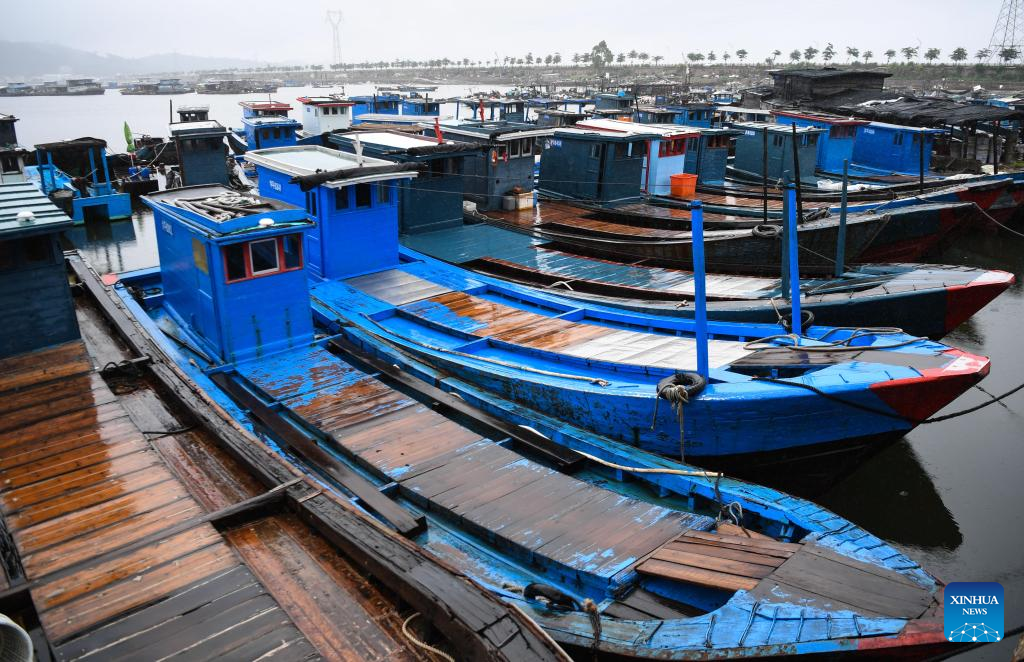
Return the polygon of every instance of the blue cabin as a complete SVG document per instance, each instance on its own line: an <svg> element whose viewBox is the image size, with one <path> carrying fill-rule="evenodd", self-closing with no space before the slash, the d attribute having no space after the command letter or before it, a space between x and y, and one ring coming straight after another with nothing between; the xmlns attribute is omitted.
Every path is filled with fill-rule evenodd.
<svg viewBox="0 0 1024 662"><path fill-rule="evenodd" d="M399 195L399 226L402 234L413 234L459 226L463 223L464 163L467 156L478 156L481 148L471 144L448 141L438 142L435 138L395 131L334 133L330 138L331 146L352 155L359 150L365 155L397 163L413 164L419 167L419 176L414 180L402 180L397 184Z"/></svg>
<svg viewBox="0 0 1024 662"><path fill-rule="evenodd" d="M79 139L35 145L36 166L25 170L30 179L77 223L96 220L111 220L131 217L131 195L115 191L111 181L105 141L96 138L84 137Z"/></svg>
<svg viewBox="0 0 1024 662"><path fill-rule="evenodd" d="M70 341L80 337L59 238L61 232L71 227L72 220L30 182L0 184L0 308L3 312L3 322L0 326L0 359Z"/></svg>
<svg viewBox="0 0 1024 662"><path fill-rule="evenodd" d="M736 101L736 97L734 93L729 91L723 91L719 90L712 93L711 96L711 100L714 104L727 105L734 103Z"/></svg>
<svg viewBox="0 0 1024 662"><path fill-rule="evenodd" d="M842 173L844 160L852 163L855 140L859 126L868 125L867 121L823 113L815 113L781 110L777 110L773 112L777 123L802 127L813 127L823 129L818 140L817 169L824 173Z"/></svg>
<svg viewBox="0 0 1024 662"><path fill-rule="evenodd" d="M535 122L538 127L570 127L583 120L587 117L584 113L552 108L543 108L536 111L536 118Z"/></svg>
<svg viewBox="0 0 1024 662"><path fill-rule="evenodd" d="M398 263L399 203L396 187L417 175L408 166L365 156L361 157L324 147L307 145L247 152L246 157L257 169L260 194L304 207L309 216L317 220L317 225L307 234L305 254L310 277L329 280L395 267Z"/></svg>
<svg viewBox="0 0 1024 662"><path fill-rule="evenodd" d="M918 175L922 169L921 157L922 149L919 141L923 140L924 172L927 173L930 167L930 160L935 136L943 134L943 130L890 124L878 122L871 122L858 128L853 151L853 161L859 168L874 171L880 174L895 174Z"/></svg>
<svg viewBox="0 0 1024 662"><path fill-rule="evenodd" d="M428 116L439 116L441 103L438 100L416 94L411 94L402 98L401 111L401 115Z"/></svg>
<svg viewBox="0 0 1024 662"><path fill-rule="evenodd" d="M352 113L352 123L357 124L362 122L361 116L367 114L396 115L400 113L402 99L399 94L391 93L378 93L380 94L353 96L348 99L353 102Z"/></svg>
<svg viewBox="0 0 1024 662"><path fill-rule="evenodd" d="M635 96L631 93L624 90L621 90L615 93L600 93L595 95L593 99L594 111L598 114L609 111L619 113L626 112L631 114L635 110L636 102Z"/></svg>
<svg viewBox="0 0 1024 662"><path fill-rule="evenodd" d="M531 192L534 188L534 175L536 139L552 134L554 129L527 123L502 121L482 122L459 120L447 120L438 122L443 137L482 146L479 155L467 157L464 161L465 198L476 203L480 210L501 209L503 197L514 192ZM435 136L435 126L424 126L423 134L429 136Z"/></svg>
<svg viewBox="0 0 1024 662"><path fill-rule="evenodd" d="M634 113L634 121L639 123L648 124L670 124L675 123L677 112L667 108L651 106L640 106Z"/></svg>
<svg viewBox="0 0 1024 662"><path fill-rule="evenodd" d="M463 114L467 114L469 119L474 120L521 122L526 121L526 102L520 99L508 98L472 98L458 99L456 103L456 120ZM466 112L461 110L462 106L467 106Z"/></svg>
<svg viewBox="0 0 1024 662"><path fill-rule="evenodd" d="M552 136L544 140L538 186L538 191L551 197L587 201L603 204L640 200L640 183L644 172L647 142L655 135L638 133L617 133L577 128L557 129Z"/></svg>
<svg viewBox="0 0 1024 662"><path fill-rule="evenodd" d="M242 120L247 149L256 149L297 145L297 131L303 126L294 119L286 117L264 116L266 117L244 117Z"/></svg>
<svg viewBox="0 0 1024 662"><path fill-rule="evenodd" d="M718 120L722 125L729 126L737 122L772 122L773 118L772 111L767 109L731 106L721 106L714 111Z"/></svg>
<svg viewBox="0 0 1024 662"><path fill-rule="evenodd" d="M218 362L238 362L309 344L314 336L304 259L304 236L313 225L303 209L273 199L250 195L243 196L223 186L191 186L152 194L142 198L153 209L163 289L162 307L190 337L185 340ZM205 202L236 207L238 212L227 214L201 213L194 204Z"/></svg>
<svg viewBox="0 0 1024 662"><path fill-rule="evenodd" d="M777 181L787 173L794 179L793 129L791 125L783 125L771 123L735 123L734 128L741 131L736 140L733 168L747 178L761 179L765 160L767 156L767 176L770 181ZM815 127L796 127L797 148L800 169L799 181L809 184L816 185L817 180L815 176L817 158L818 140L825 131ZM766 131L768 135L767 147L763 144Z"/></svg>
<svg viewBox="0 0 1024 662"><path fill-rule="evenodd" d="M707 128L703 127L691 127L699 133L698 138L687 138L687 157L685 164L684 173L698 175L698 184L724 184L726 176L731 145L741 131L730 127Z"/></svg>
<svg viewBox="0 0 1024 662"><path fill-rule="evenodd" d="M614 134L641 135L648 142L645 146L645 161L640 180L640 189L647 194L666 196L670 194L672 175L686 173L686 159L697 158L697 152L688 149L691 145L695 146L700 136L700 129L683 127L672 124L647 124L601 119L588 119L579 123L576 128L600 131Z"/></svg>
<svg viewBox="0 0 1024 662"><path fill-rule="evenodd" d="M708 128L712 126L717 106L711 103L697 102L667 104L666 108L676 114L672 123L688 126Z"/></svg>
<svg viewBox="0 0 1024 662"><path fill-rule="evenodd" d="M0 184L7 183L12 183L24 181L24 159L29 152L18 143L15 126L17 120L16 116L0 113Z"/></svg>
<svg viewBox="0 0 1024 662"><path fill-rule="evenodd" d="M227 168L227 146L225 140L229 132L218 122L214 120L204 121L170 123L169 128L171 139L175 142L179 159L179 166L183 186L190 186L206 184L228 185L229 175Z"/></svg>

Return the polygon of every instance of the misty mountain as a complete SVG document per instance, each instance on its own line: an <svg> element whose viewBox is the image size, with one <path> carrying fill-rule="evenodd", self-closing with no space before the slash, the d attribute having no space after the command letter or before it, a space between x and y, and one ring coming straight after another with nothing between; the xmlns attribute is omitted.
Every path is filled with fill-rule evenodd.
<svg viewBox="0 0 1024 662"><path fill-rule="evenodd" d="M264 64L240 58L207 57L170 53L131 58L99 54L49 43L0 41L0 77L13 81L41 77L59 77L74 76L93 77L132 76L170 72L252 67Z"/></svg>

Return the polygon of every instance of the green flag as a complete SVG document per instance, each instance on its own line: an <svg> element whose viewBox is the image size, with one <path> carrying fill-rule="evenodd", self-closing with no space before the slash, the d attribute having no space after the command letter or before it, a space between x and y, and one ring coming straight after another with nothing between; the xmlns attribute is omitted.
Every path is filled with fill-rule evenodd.
<svg viewBox="0 0 1024 662"><path fill-rule="evenodd" d="M135 148L133 136L130 128L126 120L124 123L124 134L127 145L127 151L131 153L135 152Z"/></svg>

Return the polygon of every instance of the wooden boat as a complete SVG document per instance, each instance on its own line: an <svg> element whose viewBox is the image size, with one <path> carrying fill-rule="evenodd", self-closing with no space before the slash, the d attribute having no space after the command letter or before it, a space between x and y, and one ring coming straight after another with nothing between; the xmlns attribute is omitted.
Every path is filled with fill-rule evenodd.
<svg viewBox="0 0 1024 662"><path fill-rule="evenodd" d="M607 261L557 249L549 241L491 225L479 223L424 233L404 235L401 242L407 251L425 254L466 269L529 286L545 288L563 298L582 300L641 312L693 318L694 283L692 272L634 262ZM852 267L839 278L802 278L802 309L813 313L818 324L837 326L896 326L913 335L940 338L974 314L1013 283L1013 274L958 266L911 264L877 264ZM708 318L722 321L772 323L790 312L779 277L707 274Z"/></svg>
<svg viewBox="0 0 1024 662"><path fill-rule="evenodd" d="M684 268L692 267L692 247L689 231L652 228L646 217L623 223L621 214L614 220L606 220L606 215L619 212L586 210L564 202L538 201L533 209L506 211L468 212L471 219L529 232L551 242L554 246L590 256L629 261L645 260L650 264ZM779 270L782 246L776 227L763 233L756 227L752 229L706 230L704 239L707 269L714 272L752 274L776 274ZM801 255L801 268L806 273L828 273L832 271L839 225L835 219L818 219L801 223L798 228L799 244L804 250ZM850 216L847 223L846 262L853 262L872 242L889 221L889 215L862 214ZM711 219L708 228L715 228L716 219ZM688 213L677 210L677 217Z"/></svg>
<svg viewBox="0 0 1024 662"><path fill-rule="evenodd" d="M216 219L175 203L176 191L150 197L158 222L173 229L159 234L162 269L123 274L110 294L158 349L158 357L190 377L197 389L248 428L257 426L283 453L304 458L303 468L317 473L325 489L356 494L356 503L387 526L403 528L411 541L524 612L571 652L637 659L709 659L808 654L920 655L947 648L941 625L942 585L908 557L847 521L804 500L661 458L484 392L455 377L444 379L407 355L405 368L457 392L458 398L376 358L355 332L351 339L315 340L310 322L298 314L302 307L327 306L321 286L348 287L345 283L312 277L304 262L223 285L234 245L265 256L258 242L311 231L301 208L254 198L238 216ZM213 329L181 315L198 294L175 284L190 273L221 321L226 313L234 319ZM396 296L426 295L421 282L399 283L376 272L361 281ZM193 238L210 263L167 259L193 250ZM192 198L218 194L211 188L186 190Z"/></svg>

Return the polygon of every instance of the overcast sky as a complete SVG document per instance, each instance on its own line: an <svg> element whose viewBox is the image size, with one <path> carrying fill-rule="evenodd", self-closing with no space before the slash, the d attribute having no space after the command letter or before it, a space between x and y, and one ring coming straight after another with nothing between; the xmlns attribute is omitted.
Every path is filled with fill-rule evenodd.
<svg viewBox="0 0 1024 662"><path fill-rule="evenodd" d="M467 57L482 60L514 55L582 52L604 38L615 53L637 49L676 62L687 51L748 49L751 60L763 60L772 51L834 44L844 62L846 45L873 50L877 55L888 49L914 46L942 48L944 58L958 45L973 53L988 43L1002 0L860 0L842 3L828 0L755 1L627 0L473 2L406 0L166 0L162 2L111 0L5 0L0 38L13 41L49 41L87 50L128 56L170 52L250 58L268 62L329 62L331 51L330 29L325 20L326 9L342 9L343 59L347 61Z"/></svg>

